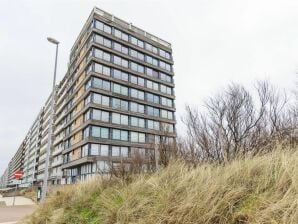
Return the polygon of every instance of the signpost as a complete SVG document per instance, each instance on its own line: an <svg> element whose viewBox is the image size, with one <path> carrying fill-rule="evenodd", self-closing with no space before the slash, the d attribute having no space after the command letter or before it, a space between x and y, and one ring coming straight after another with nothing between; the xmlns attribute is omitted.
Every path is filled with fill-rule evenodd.
<svg viewBox="0 0 298 224"><path fill-rule="evenodd" d="M14 175L15 175L16 182L15 183L16 187L15 185L15 189L13 201L13 207L15 204L15 198L17 190L18 184L19 181L17 180L21 180L23 176L24 172L23 174L23 171L16 171Z"/></svg>

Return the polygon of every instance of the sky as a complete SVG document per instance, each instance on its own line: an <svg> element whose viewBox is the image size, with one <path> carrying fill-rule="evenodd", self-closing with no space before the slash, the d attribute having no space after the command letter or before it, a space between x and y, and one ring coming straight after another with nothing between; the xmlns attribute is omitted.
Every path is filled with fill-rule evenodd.
<svg viewBox="0 0 298 224"><path fill-rule="evenodd" d="M204 100L232 82L250 86L257 80L267 79L281 88L294 89L294 83L297 79L298 63L298 0L292 0L150 0L108 0L102 1L80 0L53 0L49 1L37 0L1 0L0 5L0 145L0 176L24 138L27 132L51 91L54 63L55 46L46 41L46 37L50 36L60 40L58 62L58 81L60 81L66 72L70 50L94 5L165 40L172 43L174 61L176 102L178 127L182 127L181 120L185 105L189 104L200 108Z"/></svg>

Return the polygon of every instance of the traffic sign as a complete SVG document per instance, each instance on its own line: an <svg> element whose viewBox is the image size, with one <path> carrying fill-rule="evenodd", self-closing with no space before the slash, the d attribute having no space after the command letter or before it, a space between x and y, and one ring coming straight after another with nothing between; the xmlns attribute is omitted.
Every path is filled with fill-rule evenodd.
<svg viewBox="0 0 298 224"><path fill-rule="evenodd" d="M24 171L16 171L15 174L15 178L17 179L21 179L24 173L22 172Z"/></svg>

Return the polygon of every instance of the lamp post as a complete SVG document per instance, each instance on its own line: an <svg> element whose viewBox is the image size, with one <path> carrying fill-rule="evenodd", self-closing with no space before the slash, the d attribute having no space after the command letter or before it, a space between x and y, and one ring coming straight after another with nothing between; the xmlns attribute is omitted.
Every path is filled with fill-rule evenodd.
<svg viewBox="0 0 298 224"><path fill-rule="evenodd" d="M51 106L50 121L48 135L48 143L46 151L45 169L43 181L42 190L41 200L44 201L46 198L47 189L49 172L49 159L51 151L52 143L53 122L54 118L54 113L55 93L56 73L57 68L58 48L59 42L53 38L49 37L46 39L51 43L55 44L56 46L55 64L54 71L53 84L51 98Z"/></svg>

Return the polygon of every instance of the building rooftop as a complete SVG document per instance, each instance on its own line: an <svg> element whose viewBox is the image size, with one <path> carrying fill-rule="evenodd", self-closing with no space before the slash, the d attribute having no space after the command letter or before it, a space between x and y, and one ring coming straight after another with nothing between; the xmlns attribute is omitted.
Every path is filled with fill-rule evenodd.
<svg viewBox="0 0 298 224"><path fill-rule="evenodd" d="M88 24L88 22L93 15L96 14L104 18L121 26L126 29L130 30L140 35L142 35L151 40L155 42L168 48L171 48L171 44L170 43L147 32L125 21L107 12L96 7L94 7L83 28L80 33L71 50L71 52L76 45L81 36L85 29Z"/></svg>

